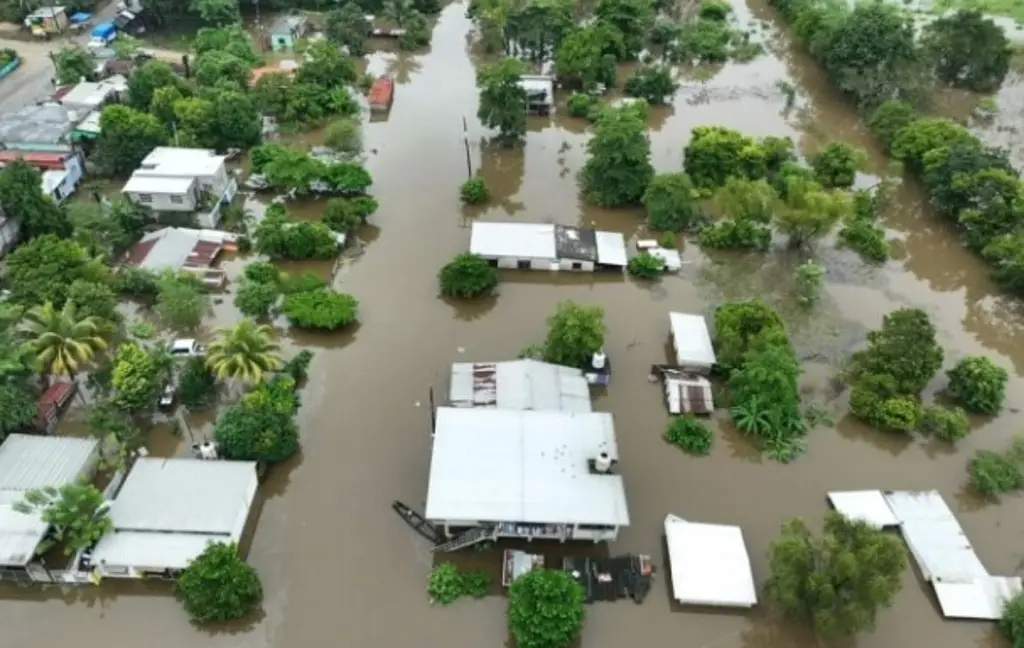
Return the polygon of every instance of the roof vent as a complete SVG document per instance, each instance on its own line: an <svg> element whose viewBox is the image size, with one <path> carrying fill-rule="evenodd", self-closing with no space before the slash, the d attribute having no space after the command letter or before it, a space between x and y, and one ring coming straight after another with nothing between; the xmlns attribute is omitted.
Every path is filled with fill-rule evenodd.
<svg viewBox="0 0 1024 648"><path fill-rule="evenodd" d="M607 452L601 452L593 462L593 468L596 473L603 474L609 473L614 463Z"/></svg>

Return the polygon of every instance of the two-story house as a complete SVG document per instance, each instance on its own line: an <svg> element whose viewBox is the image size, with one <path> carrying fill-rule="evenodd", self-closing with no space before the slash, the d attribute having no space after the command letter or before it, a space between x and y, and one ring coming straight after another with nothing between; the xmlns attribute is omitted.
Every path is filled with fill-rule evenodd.
<svg viewBox="0 0 1024 648"><path fill-rule="evenodd" d="M195 212L200 227L215 228L220 220L220 209L222 205L230 203L237 191L237 183L226 167L226 156L216 154L214 150L166 147L158 147L148 155L123 188L121 193L129 200L158 212Z"/></svg>

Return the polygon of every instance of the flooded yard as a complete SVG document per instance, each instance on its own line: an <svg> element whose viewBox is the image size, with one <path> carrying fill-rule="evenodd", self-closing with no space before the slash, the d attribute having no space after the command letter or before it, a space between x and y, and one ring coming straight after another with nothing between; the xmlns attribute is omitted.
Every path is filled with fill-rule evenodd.
<svg viewBox="0 0 1024 648"><path fill-rule="evenodd" d="M497 596L444 608L430 606L424 588L433 557L426 543L390 510L393 499L423 508L430 452L429 389L444 394L450 362L511 359L525 343L542 339L546 317L566 299L605 307L606 346L616 370L612 383L593 408L614 413L632 523L610 550L654 554L661 576L643 606L598 604L589 609L581 643L588 648L643 644L704 648L813 648L816 639L758 609L747 614L676 608L666 590L661 521L669 512L695 521L742 525L759 587L767 575L766 549L786 517L805 516L816 526L826 511L826 491L850 489L938 489L956 512L984 565L995 575L1020 571L1024 504L1018 496L987 505L965 492L965 462L977 447L1000 447L1018 430L1014 413L1024 406L1024 320L1018 303L996 292L982 263L963 249L953 231L923 209L923 197L913 185L901 186L884 222L897 249L896 259L876 268L824 240L815 253L827 270L827 294L813 312L795 306L789 282L800 254L780 248L766 254L708 256L689 243L682 275L648 286L623 277L505 273L497 299L460 309L437 297L436 272L451 256L466 249L472 218L501 219L594 226L632 236L644 232L641 209L595 209L582 203L574 177L585 161L586 123L563 116L531 119L524 149L492 149L475 117L477 97L464 3L446 7L436 27L431 51L419 55L382 53L369 55L369 72L395 74L399 84L389 120L365 127L364 146L380 208L360 235L362 252L342 264L332 283L360 299L360 327L342 334L286 336L285 357L301 346L317 350L299 416L303 434L301 456L274 471L263 489L262 509L248 557L263 579L266 594L262 619L208 634L191 627L164 585L111 583L67 592L0 589L6 648L35 648L72 640L81 648L144 642L151 648L440 646L478 648L506 645L505 599ZM661 438L668 417L659 388L646 380L651 363L664 362L669 310L709 313L723 300L762 297L781 308L806 371L802 380L806 396L834 412L837 425L813 430L806 454L788 466L761 459L720 413L711 456L695 459L667 446ZM1005 415L973 421L973 433L956 449L871 431L845 416L846 400L831 389L832 369L889 310L906 305L923 308L934 318L948 367L965 354L985 354L1012 372ZM650 115L653 164L660 171L677 170L692 127L715 123L751 134L791 136L805 155L835 138L870 150L872 174L887 168L863 124L812 63L777 35L766 54L750 62L728 64L708 81L686 81L672 105ZM927 583L911 568L893 608L881 612L876 631L858 636L858 648L1005 646L993 624L943 620ZM487 181L495 198L483 212L460 207L457 188L466 177L466 137L472 165ZM150 444L156 454L180 453L186 441L159 429ZM739 18L774 23L774 14L759 0L750 0ZM233 322L238 316L227 297L215 307L215 325ZM1021 103L1004 94L999 95L1007 120L1018 123ZM314 216L317 205L291 207L294 218Z"/></svg>

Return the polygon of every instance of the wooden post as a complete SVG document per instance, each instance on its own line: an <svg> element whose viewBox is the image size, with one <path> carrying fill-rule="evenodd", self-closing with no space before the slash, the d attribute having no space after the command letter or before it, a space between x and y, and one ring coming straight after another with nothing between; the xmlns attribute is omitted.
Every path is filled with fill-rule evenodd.
<svg viewBox="0 0 1024 648"><path fill-rule="evenodd" d="M468 140L468 125L466 117L463 115L464 139L464 143L466 160L467 170L467 179L471 179L473 175L469 145Z"/></svg>
<svg viewBox="0 0 1024 648"><path fill-rule="evenodd" d="M436 429L436 410L435 405L434 392L433 387L430 387L429 392L429 405L430 409L431 429L432 436Z"/></svg>

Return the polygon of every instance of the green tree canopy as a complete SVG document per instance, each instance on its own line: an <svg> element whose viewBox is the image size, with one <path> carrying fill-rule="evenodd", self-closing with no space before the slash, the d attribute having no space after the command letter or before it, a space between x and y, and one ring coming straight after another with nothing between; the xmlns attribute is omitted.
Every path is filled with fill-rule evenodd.
<svg viewBox="0 0 1024 648"><path fill-rule="evenodd" d="M42 189L42 177L40 171L20 159L5 165L0 172L0 204L7 215L20 219L23 233L27 239L49 234L64 237L71 236L72 228L67 216Z"/></svg>
<svg viewBox="0 0 1024 648"><path fill-rule="evenodd" d="M972 356L961 359L947 374L949 378L948 392L965 408L972 413L993 414L998 413L1004 402L1009 373L985 356Z"/></svg>
<svg viewBox="0 0 1024 648"><path fill-rule="evenodd" d="M498 62L483 66L477 74L477 85L480 91L478 117L485 126L499 131L499 139L508 142L520 139L526 134L527 92L520 84L520 78L526 71L525 64L515 58L505 58Z"/></svg>
<svg viewBox="0 0 1024 648"><path fill-rule="evenodd" d="M92 76L96 67L96 62L90 53L80 46L64 46L52 57L56 70L56 77L59 84L75 84Z"/></svg>
<svg viewBox="0 0 1024 648"><path fill-rule="evenodd" d="M607 25L600 23L594 24L569 31L556 50L555 59L555 70L560 81L579 87L586 91L594 90L599 86L611 87L615 86L615 69L616 59L613 53L620 38L614 30Z"/></svg>
<svg viewBox="0 0 1024 648"><path fill-rule="evenodd" d="M242 401L228 408L217 420L214 426L213 437L224 457L236 460L278 462L286 460L295 454L298 448L298 428L293 419L294 402L275 398L264 387L264 392L253 392Z"/></svg>
<svg viewBox="0 0 1024 648"><path fill-rule="evenodd" d="M166 324L176 330L190 330L198 326L209 308L209 295L204 292L195 278L184 274L167 273L158 278L157 285L158 289L155 309L157 313Z"/></svg>
<svg viewBox="0 0 1024 648"><path fill-rule="evenodd" d="M164 145L168 142L167 133L157 118L150 114L138 111L123 105L113 105L104 108L100 118L101 133L96 145L96 155L101 164L116 174L127 175L134 171L154 148Z"/></svg>
<svg viewBox="0 0 1024 648"><path fill-rule="evenodd" d="M89 258L83 248L73 241L45 234L20 246L6 257L8 284L12 292L11 301L27 306L37 305L49 300L58 306L63 305L70 285L77 279L104 282L109 281L109 270L101 263Z"/></svg>
<svg viewBox="0 0 1024 648"><path fill-rule="evenodd" d="M140 412L154 408L166 377L152 355L136 343L125 343L118 347L115 357L112 378L112 384L116 391L114 402L121 410L130 413Z"/></svg>
<svg viewBox="0 0 1024 648"><path fill-rule="evenodd" d="M202 86L214 86L221 82L225 81L236 84L241 88L247 87L251 73L251 65L246 61L228 52L221 50L211 50L199 56L195 64L195 79Z"/></svg>
<svg viewBox="0 0 1024 648"><path fill-rule="evenodd" d="M282 309L292 325L301 328L327 330L331 331L354 324L358 318L358 300L350 295L340 293L328 288L321 288L313 290L288 294L284 297Z"/></svg>
<svg viewBox="0 0 1024 648"><path fill-rule="evenodd" d="M175 88L183 95L188 96L187 87L184 80L176 74L168 63L155 59L147 62L134 71L129 80L128 91L130 106L142 111L149 111L155 94L160 88Z"/></svg>
<svg viewBox="0 0 1024 648"><path fill-rule="evenodd" d="M496 268L492 266L483 258L477 255L469 253L460 253L441 269L438 276L441 293L448 296L466 298L472 298L488 294L497 286L499 277Z"/></svg>
<svg viewBox="0 0 1024 648"><path fill-rule="evenodd" d="M605 326L603 319L604 311L601 306L585 306L569 301L559 303L555 313L548 320L548 329L544 347L544 359L549 362L566 366L581 368L589 363L594 353L602 349L604 344Z"/></svg>
<svg viewBox="0 0 1024 648"><path fill-rule="evenodd" d="M650 144L643 121L630 109L605 109L594 126L594 134L587 144L588 158L580 174L580 180L585 197L592 203L603 206L622 206L640 202L654 175L654 170L650 160Z"/></svg>
<svg viewBox="0 0 1024 648"><path fill-rule="evenodd" d="M106 509L104 494L89 483L73 483L57 487L46 487L25 493L23 500L14 504L15 510L26 514L36 512L41 513L41 518L52 527L52 535L37 547L37 552L43 553L56 544L63 544L63 554L69 555L92 546L107 532L113 529L113 524Z"/></svg>
<svg viewBox="0 0 1024 648"><path fill-rule="evenodd" d="M992 92L1000 87L1009 70L1012 53L1009 41L1003 28L977 10L969 9L942 16L926 25L922 37L924 49L934 63L935 74L940 80L953 86L980 92Z"/></svg>
<svg viewBox="0 0 1024 648"><path fill-rule="evenodd" d="M210 543L202 553L192 561L177 579L175 587L190 618L197 623L234 620L250 614L259 607L263 596L262 584L255 570L241 559L234 543Z"/></svg>
<svg viewBox="0 0 1024 648"><path fill-rule="evenodd" d="M583 606L584 593L581 586L564 570L537 569L517 578L510 585L508 611L509 629L517 648L560 648L571 645L579 636L585 616Z"/></svg>
<svg viewBox="0 0 1024 648"><path fill-rule="evenodd" d="M372 25L366 20L364 11L355 3L348 3L327 13L325 24L325 34L330 41L340 46L346 47L351 56L363 56L366 52L366 41L372 31Z"/></svg>
<svg viewBox="0 0 1024 648"><path fill-rule="evenodd" d="M249 384L261 382L265 375L279 368L282 363L273 327L266 324L257 324L251 320L246 319L232 326L220 329L216 339L208 346L207 363L213 370L217 378L224 380L237 380Z"/></svg>
<svg viewBox="0 0 1024 648"><path fill-rule="evenodd" d="M106 339L110 332L109 325L94 316L79 317L74 303L69 301L58 311L51 302L46 302L27 311L22 322L22 333L29 342L35 354L38 367L45 373L56 375L66 375L74 378L75 374L93 362L97 353L106 349L108 344Z"/></svg>

